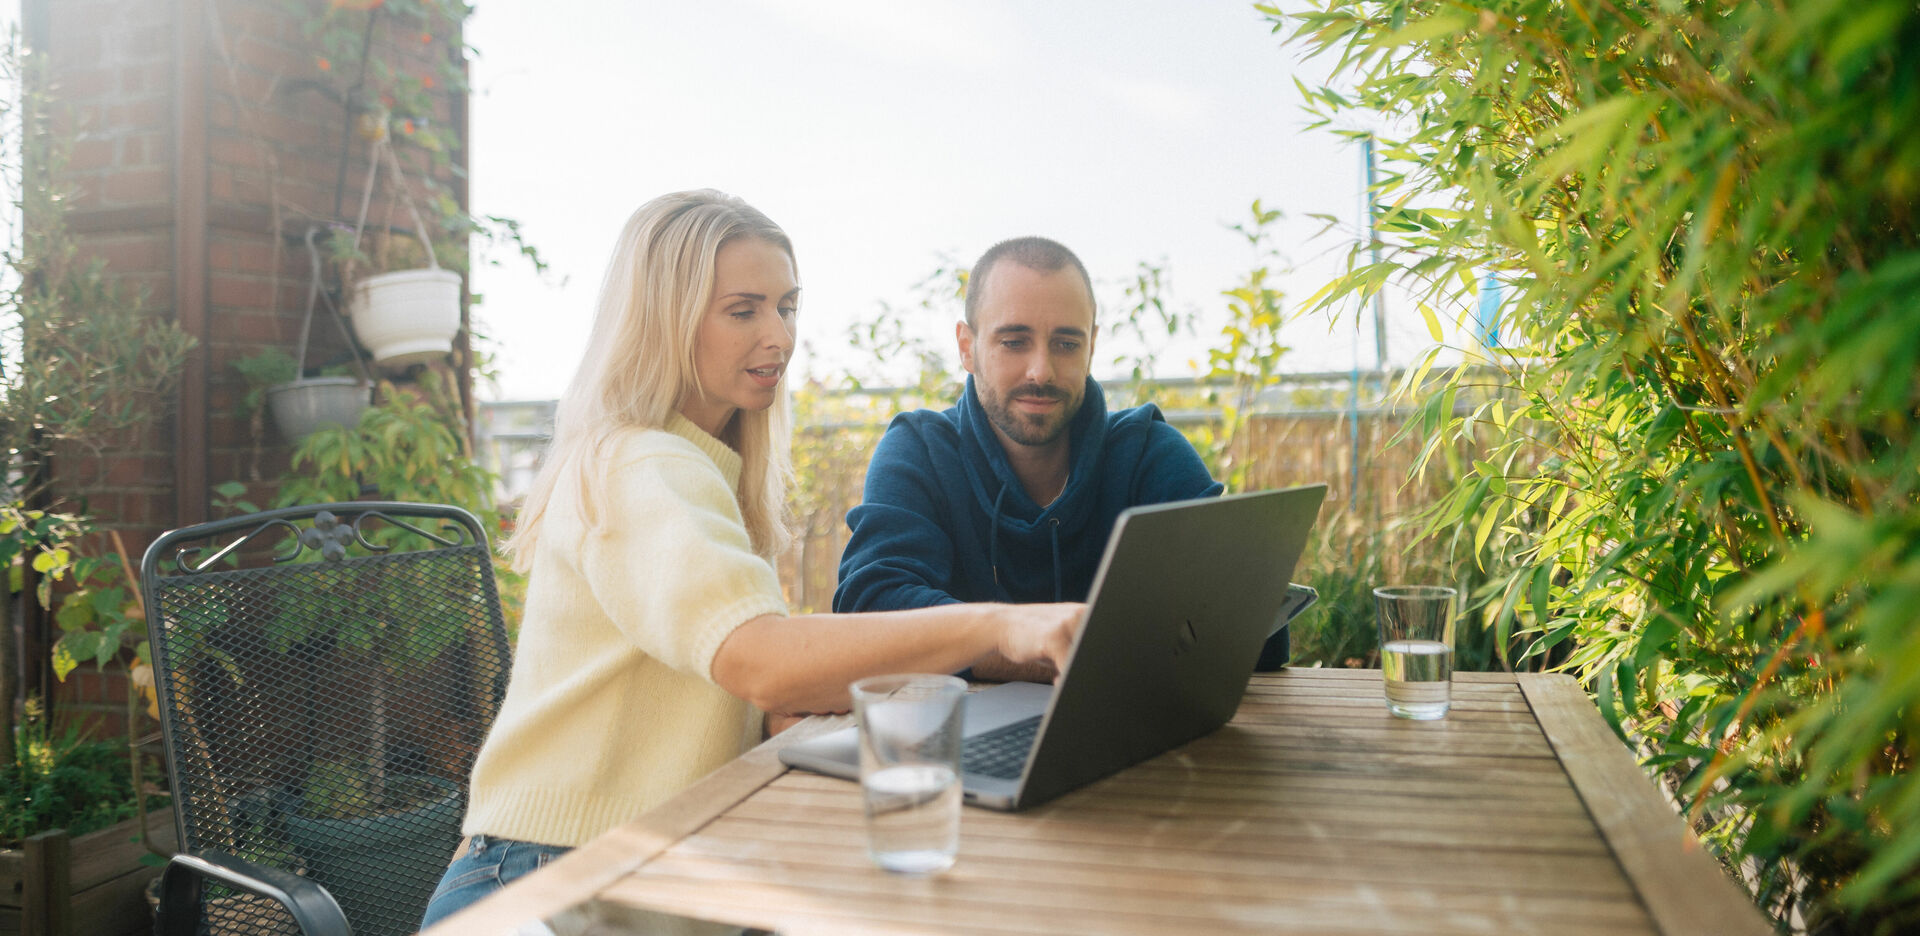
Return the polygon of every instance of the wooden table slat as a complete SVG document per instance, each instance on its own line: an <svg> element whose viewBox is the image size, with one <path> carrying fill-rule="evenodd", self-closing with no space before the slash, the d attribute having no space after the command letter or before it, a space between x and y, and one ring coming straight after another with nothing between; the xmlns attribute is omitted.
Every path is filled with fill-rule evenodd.
<svg viewBox="0 0 1920 936"><path fill-rule="evenodd" d="M1215 875L1252 875L1276 879L1442 885L1474 893L1530 892L1598 895L1633 903L1633 887L1615 872L1611 855L1595 849L1583 854L1558 854L1498 848L1421 847L1403 843L1360 843L1250 835L1204 848L1141 849L1127 832L1097 827L1073 830L1053 829L1040 836L1029 829L968 824L963 834L962 856L1003 856L1010 860L1057 861L1057 844L1083 845L1075 864ZM813 851L810 861L865 864L865 831L842 822L770 822L762 815L729 813L680 846L686 853L733 852L777 853L787 846L832 846Z"/></svg>
<svg viewBox="0 0 1920 936"><path fill-rule="evenodd" d="M1497 933L1532 931L1644 934L1646 924L1634 905L1596 901L1560 901L1551 915L1523 902L1402 888L1322 889L1315 894L1276 886L1264 892L1235 892L1214 878L1183 889L1127 890L1112 886L1066 886L1068 875L1050 875L1047 884L972 877L958 869L919 887L893 892L870 888L871 868L836 868L787 862L756 864L699 859L675 853L660 858L647 873L622 880L620 890L671 907L712 887L727 887L737 906L752 906L739 889L741 885L773 887L774 906L791 901L795 892L832 899L832 909L851 917L881 912L903 923L933 925L948 921L991 919L1027 922L1041 932L1159 933L1196 931L1195 919L1206 919L1205 931L1284 932L1304 928L1350 932ZM755 872L743 882L739 873L744 866Z"/></svg>

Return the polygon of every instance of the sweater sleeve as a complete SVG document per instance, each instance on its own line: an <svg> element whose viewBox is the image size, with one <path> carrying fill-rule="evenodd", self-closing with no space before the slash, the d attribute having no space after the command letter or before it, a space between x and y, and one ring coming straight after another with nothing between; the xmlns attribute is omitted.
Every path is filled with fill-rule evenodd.
<svg viewBox="0 0 1920 936"><path fill-rule="evenodd" d="M618 467L609 479L605 512L610 521L580 544L582 571L598 605L637 648L675 669L711 682L711 663L720 645L739 625L761 615L786 613L776 571L769 561L754 553L734 495L710 461L692 455L654 453Z"/></svg>
<svg viewBox="0 0 1920 936"><path fill-rule="evenodd" d="M839 583L834 596L833 610L841 613L909 609L956 603L960 600L945 591L954 573L954 546L943 524L947 503L933 470L927 446L909 424L897 419L880 440L867 472L862 503L848 513L847 520L851 533L839 567Z"/></svg>
<svg viewBox="0 0 1920 936"><path fill-rule="evenodd" d="M1142 460L1135 474L1133 505L1162 503L1179 500L1217 496L1224 491L1224 485L1213 478L1196 450L1180 431L1156 417L1147 426L1147 437Z"/></svg>

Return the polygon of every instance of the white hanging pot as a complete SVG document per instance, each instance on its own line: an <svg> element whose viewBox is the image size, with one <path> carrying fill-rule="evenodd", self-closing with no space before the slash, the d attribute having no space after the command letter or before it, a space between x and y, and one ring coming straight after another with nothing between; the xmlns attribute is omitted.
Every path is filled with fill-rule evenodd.
<svg viewBox="0 0 1920 936"><path fill-rule="evenodd" d="M276 425L284 438L296 444L322 426L334 424L349 428L356 426L362 413L370 404L371 387L361 380L351 377L323 377L302 379L269 387L266 392L269 409Z"/></svg>
<svg viewBox="0 0 1920 936"><path fill-rule="evenodd" d="M457 273L437 268L396 271L367 277L357 282L348 310L355 333L377 363L394 370L402 370L413 364L435 361L449 353L460 326L460 278Z"/></svg>

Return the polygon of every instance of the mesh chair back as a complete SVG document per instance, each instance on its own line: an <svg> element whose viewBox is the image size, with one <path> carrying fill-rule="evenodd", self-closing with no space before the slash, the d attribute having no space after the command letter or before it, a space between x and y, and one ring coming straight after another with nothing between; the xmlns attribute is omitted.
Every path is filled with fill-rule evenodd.
<svg viewBox="0 0 1920 936"><path fill-rule="evenodd" d="M331 892L360 936L414 932L432 890L458 843L470 766L504 696L510 656L486 538L473 516L457 508L392 502L290 508L165 533L147 552L142 566L154 667L183 850L222 852L308 876ZM209 885L202 899L208 932L259 933L292 925L269 904Z"/></svg>

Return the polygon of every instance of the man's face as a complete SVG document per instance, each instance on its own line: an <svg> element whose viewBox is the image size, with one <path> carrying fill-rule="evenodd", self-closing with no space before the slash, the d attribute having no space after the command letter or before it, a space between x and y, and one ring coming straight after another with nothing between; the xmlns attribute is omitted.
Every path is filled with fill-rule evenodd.
<svg viewBox="0 0 1920 936"><path fill-rule="evenodd" d="M1083 403L1096 332L1093 302L1079 274L1070 266L1051 272L1036 271L1005 259L993 265L984 284L973 325L961 321L956 330L963 367L974 377L978 397L1004 446L1042 447L1065 443L1065 433Z"/></svg>

